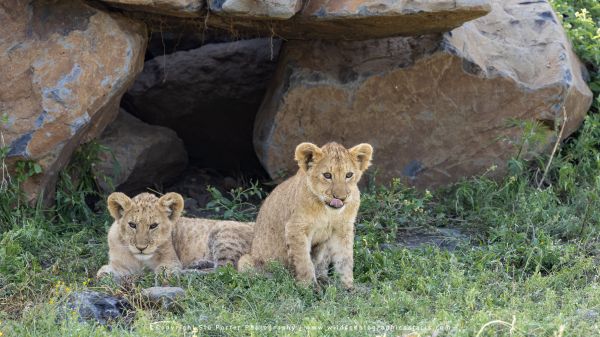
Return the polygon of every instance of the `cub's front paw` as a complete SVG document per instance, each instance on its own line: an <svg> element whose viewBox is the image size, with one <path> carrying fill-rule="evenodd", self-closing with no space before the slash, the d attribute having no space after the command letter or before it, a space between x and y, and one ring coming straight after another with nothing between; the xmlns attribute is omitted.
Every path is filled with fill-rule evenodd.
<svg viewBox="0 0 600 337"><path fill-rule="evenodd" d="M347 290L349 290L353 288L354 284L353 274L351 273L347 273L345 274L341 274L340 276L340 280L343 288Z"/></svg>
<svg viewBox="0 0 600 337"><path fill-rule="evenodd" d="M114 273L110 265L103 265L98 271L96 275L96 278L99 279L111 275L115 274Z"/></svg>
<svg viewBox="0 0 600 337"><path fill-rule="evenodd" d="M296 273L296 282L297 284L305 287L309 287L312 285L318 286L318 283L315 274L310 272L304 272L300 273Z"/></svg>
<svg viewBox="0 0 600 337"><path fill-rule="evenodd" d="M330 285L333 281L329 276L325 275L319 275L321 276L317 276L317 284L323 287L326 287Z"/></svg>
<svg viewBox="0 0 600 337"><path fill-rule="evenodd" d="M180 265L159 265L155 270L155 274L161 274L167 276L173 276L181 273L182 269Z"/></svg>

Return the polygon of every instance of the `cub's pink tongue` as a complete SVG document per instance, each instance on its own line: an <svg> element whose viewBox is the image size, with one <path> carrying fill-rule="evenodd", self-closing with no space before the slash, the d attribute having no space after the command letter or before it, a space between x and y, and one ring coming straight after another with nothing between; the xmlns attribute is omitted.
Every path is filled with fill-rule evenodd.
<svg viewBox="0 0 600 337"><path fill-rule="evenodd" d="M329 204L330 206L336 208L340 208L344 206L343 202L339 199L334 198L334 199L331 200Z"/></svg>

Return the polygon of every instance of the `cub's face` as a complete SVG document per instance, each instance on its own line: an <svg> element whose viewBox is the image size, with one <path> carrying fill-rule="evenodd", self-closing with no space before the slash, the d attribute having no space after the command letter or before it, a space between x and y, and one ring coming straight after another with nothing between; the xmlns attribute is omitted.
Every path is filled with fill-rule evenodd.
<svg viewBox="0 0 600 337"><path fill-rule="evenodd" d="M148 193L142 193L131 199L124 194L119 192L115 192L108 197L108 208L110 213L118 224L121 238L126 243L129 250L135 257L141 260L145 260L150 259L160 246L165 243L172 240L172 231L183 210L183 198L178 193L170 193L166 194L160 198Z"/></svg>
<svg viewBox="0 0 600 337"><path fill-rule="evenodd" d="M342 146L333 142L327 144L320 148L313 144L309 143L303 143L297 146L295 154L295 158L301 169L306 172L308 185L313 194L317 197L328 207L335 209L340 209L344 207L346 203L351 202L352 195L352 191L357 189L357 185L364 171L370 166L373 150L370 144L360 144L350 149L346 149Z"/></svg>

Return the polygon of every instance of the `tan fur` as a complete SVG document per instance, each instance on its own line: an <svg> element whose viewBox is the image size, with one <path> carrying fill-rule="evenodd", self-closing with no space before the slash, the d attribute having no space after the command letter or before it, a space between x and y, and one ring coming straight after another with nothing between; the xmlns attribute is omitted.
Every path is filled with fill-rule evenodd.
<svg viewBox="0 0 600 337"><path fill-rule="evenodd" d="M330 143L320 148L310 143L302 143L296 147L295 158L300 168L296 174L275 188L261 207L256 221L254 237L250 254L242 256L238 264L238 270L242 271L254 267L260 267L266 262L274 260L281 261L294 272L297 280L302 283L316 283L316 277L325 274L329 263L333 263L336 271L340 274L342 284L347 288L353 287L353 255L354 223L360 203L360 194L357 184L363 172L369 167L372 155L372 147L368 144L360 144L348 150L336 143ZM344 206L338 210L328 205L334 196L344 200ZM345 178L348 172L353 172L352 178ZM331 179L325 178L324 173L331 173Z"/></svg>
<svg viewBox="0 0 600 337"><path fill-rule="evenodd" d="M246 223L181 217L184 200L178 193L168 193L160 198L148 193L142 193L131 199L122 193L116 192L108 197L108 210L115 220L108 233L109 253L109 263L101 268L97 274L98 278L108 273L119 279L124 276L141 273L145 268L157 272L163 270L169 273L178 272L185 268L193 268L209 261L217 265L231 263L235 266L240 256L249 251L253 233L253 223ZM158 225L153 229L149 228L153 224ZM135 224L135 229L129 226Z"/></svg>

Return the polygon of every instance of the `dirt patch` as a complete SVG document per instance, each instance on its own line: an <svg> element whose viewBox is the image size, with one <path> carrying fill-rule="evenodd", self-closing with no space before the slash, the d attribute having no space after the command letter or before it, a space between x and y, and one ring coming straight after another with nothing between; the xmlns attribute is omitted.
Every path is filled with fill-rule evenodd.
<svg viewBox="0 0 600 337"><path fill-rule="evenodd" d="M403 230L398 236L398 242L391 244L388 243L380 245L381 250L405 248L414 249L421 248L427 245L435 246L442 249L453 251L461 244L470 242L470 236L463 229L449 227L445 228L434 228L418 228Z"/></svg>

